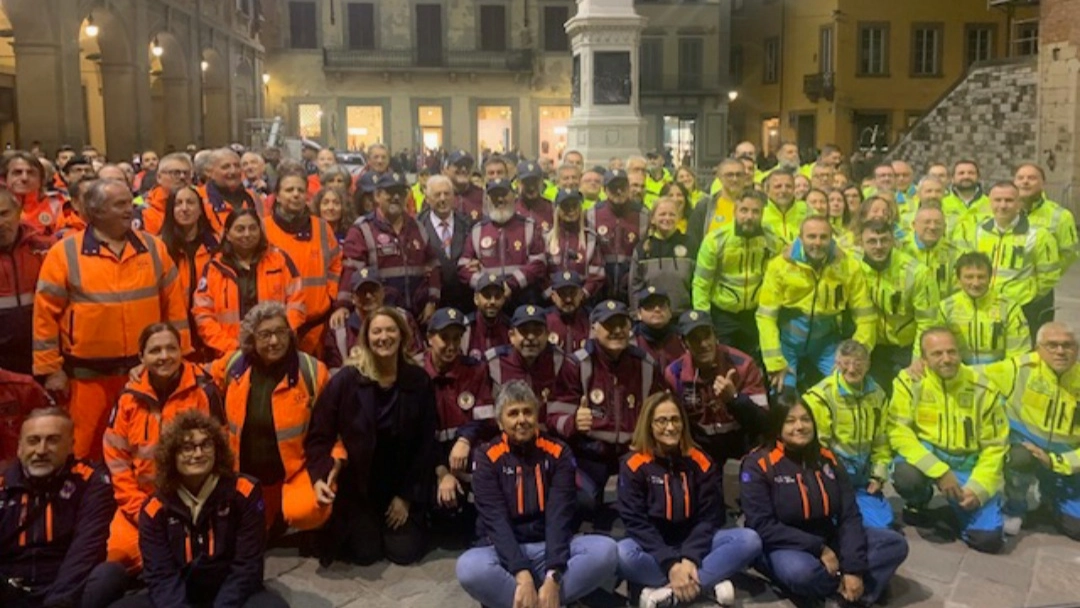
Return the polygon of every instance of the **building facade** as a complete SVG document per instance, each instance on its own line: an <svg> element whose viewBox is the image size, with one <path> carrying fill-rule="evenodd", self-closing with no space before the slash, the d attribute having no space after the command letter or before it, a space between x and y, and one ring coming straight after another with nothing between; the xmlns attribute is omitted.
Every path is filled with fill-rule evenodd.
<svg viewBox="0 0 1080 608"><path fill-rule="evenodd" d="M36 140L50 154L60 145L93 145L113 159L124 159L144 149L183 149L187 144L216 145L247 140L248 120L262 116L262 48L257 35L262 22L258 0L2 0L0 7L0 38L7 38L13 52L0 55L0 134L5 144L26 148Z"/></svg>
<svg viewBox="0 0 1080 608"><path fill-rule="evenodd" d="M732 134L759 144L767 152L774 152L782 140L795 140L806 154L826 143L836 143L846 151L887 148L959 82L973 63L1038 53L1038 10L1031 1L1006 3L993 0L905 0L899 3L876 0L736 0L732 12L732 77L740 94L732 109Z"/></svg>
<svg viewBox="0 0 1080 608"><path fill-rule="evenodd" d="M572 113L571 84L573 61L564 23L577 13L574 0L278 0L264 3L268 18L262 41L267 45L268 115L282 117L289 135L305 137L340 150L358 150L377 142L387 144L392 151L447 148L502 152L514 150L529 158L545 156L556 160L567 146L567 124ZM722 138L726 122L706 119L726 109L726 90L715 67L726 60L723 34L726 0L710 0L699 2L639 2L636 9L649 20L645 41L651 63L640 68L650 78L642 87L642 112L647 121L644 145L648 148L676 144L690 149L696 140L708 138L707 128Z"/></svg>

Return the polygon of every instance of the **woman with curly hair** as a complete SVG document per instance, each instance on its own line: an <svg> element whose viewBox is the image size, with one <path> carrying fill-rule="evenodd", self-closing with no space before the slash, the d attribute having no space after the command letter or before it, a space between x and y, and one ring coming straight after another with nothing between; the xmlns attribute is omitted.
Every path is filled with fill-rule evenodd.
<svg viewBox="0 0 1080 608"><path fill-rule="evenodd" d="M434 497L435 440L437 408L433 383L423 368L413 362L405 345L411 342L409 324L398 309L386 306L378 308L365 318L351 360L331 380L316 402L304 446L310 479L316 480L314 489L321 505L334 506L321 551L321 563L328 564L340 558L367 566L384 558L399 564L412 564L426 553L427 535L424 522L429 504ZM333 453L340 436L348 458L338 477L334 471L341 467L342 456Z"/></svg>
<svg viewBox="0 0 1080 608"><path fill-rule="evenodd" d="M220 423L204 413L194 409L180 414L164 429L155 453L157 490L144 506L139 517L140 548L143 554L146 590L113 603L113 607L136 608L159 606L213 605L222 607L283 608L289 606L279 595L263 586L265 538L262 492L258 479L233 472L234 456Z"/></svg>

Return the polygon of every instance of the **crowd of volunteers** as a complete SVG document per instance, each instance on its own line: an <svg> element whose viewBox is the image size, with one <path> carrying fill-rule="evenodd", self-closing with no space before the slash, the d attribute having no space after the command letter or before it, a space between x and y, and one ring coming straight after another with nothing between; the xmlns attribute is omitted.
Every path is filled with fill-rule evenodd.
<svg viewBox="0 0 1080 608"><path fill-rule="evenodd" d="M1077 331L1054 318L1055 286L1080 253L1074 215L1046 196L1042 167L1021 163L1010 180L986 184L970 159L930 165L922 177L902 159L877 165L867 176L854 175L840 148L826 144L814 162L802 164L795 144L781 145L775 167L761 168L754 145L744 142L706 178L656 152L591 167L572 149L557 164L452 150L438 172L423 167L415 180L393 167L387 147L371 145L361 170L345 169L332 150L306 146L300 162L238 147L142 156L134 163L109 163L95 150L5 151L0 162L0 607L287 607L286 599L262 584L266 546L290 538L325 567L333 562L414 564L436 546L461 549L456 575L462 588L485 607L544 608L615 597L649 608L704 601L733 605L741 572L752 570L788 597L862 606L888 601L889 581L909 553L902 527L953 534L978 552L997 553L1024 527L1048 524L1080 541L1080 375ZM884 495L887 485L902 499L898 514Z"/></svg>

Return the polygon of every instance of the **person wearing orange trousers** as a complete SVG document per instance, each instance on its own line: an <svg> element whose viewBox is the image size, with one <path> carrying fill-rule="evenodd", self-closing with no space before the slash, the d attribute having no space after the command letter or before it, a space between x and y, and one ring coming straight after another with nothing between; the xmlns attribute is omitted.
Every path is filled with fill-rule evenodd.
<svg viewBox="0 0 1080 608"><path fill-rule="evenodd" d="M193 314L198 333L203 343L213 354L213 358L221 357L236 350L240 333L240 321L259 302L275 301L287 305L289 325L295 330L303 325L307 317L300 272L288 254L269 244L258 215L254 210L242 209L233 212L225 222L225 235L221 247L204 269L194 296Z"/></svg>
<svg viewBox="0 0 1080 608"><path fill-rule="evenodd" d="M338 294L342 265L342 253L334 232L325 221L312 215L307 206L306 176L299 172L279 174L275 190L275 204L271 215L264 224L269 242L289 255L299 270L302 278L306 320L297 330L300 341L299 348L308 354L321 357L326 325Z"/></svg>
<svg viewBox="0 0 1080 608"><path fill-rule="evenodd" d="M33 328L33 372L44 380L45 388L55 395L70 398L70 413L74 421L74 452L77 458L99 459L108 414L126 383L128 370L139 363L138 335L149 324L168 321L179 331L182 353L190 353L191 345L186 306L175 266L162 241L148 234L131 230L132 195L126 183L101 179L87 190L84 201L89 227L64 238L50 249L43 262L34 301Z"/></svg>
<svg viewBox="0 0 1080 608"><path fill-rule="evenodd" d="M298 349L295 333L290 326L285 306L277 302L262 302L249 311L241 326L240 349L211 364L211 374L224 396L228 437L240 473L258 478L263 485L268 528L280 515L289 527L304 530L320 528L330 516L331 506L318 504L306 463L304 444L315 399L329 380L329 373L324 364ZM345 460L344 448L339 446L334 449L341 461ZM329 481L333 486L336 474L331 472Z"/></svg>
<svg viewBox="0 0 1080 608"><path fill-rule="evenodd" d="M142 562L138 536L138 515L145 501L156 490L154 453L163 426L169 423L181 412L194 409L213 416L220 422L224 421L223 400L210 375L195 364L182 360L179 333L170 324L156 323L145 328L139 336L141 370L136 379L129 380L115 405L103 438L104 459L110 473L118 508L110 527L107 561L120 563L131 572L140 571Z"/></svg>

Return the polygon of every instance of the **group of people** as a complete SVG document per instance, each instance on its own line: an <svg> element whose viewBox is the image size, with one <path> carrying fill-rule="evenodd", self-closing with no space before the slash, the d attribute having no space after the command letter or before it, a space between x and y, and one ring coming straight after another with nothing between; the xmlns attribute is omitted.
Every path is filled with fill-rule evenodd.
<svg viewBox="0 0 1080 608"><path fill-rule="evenodd" d="M467 547L456 568L461 587L485 606L562 606L627 583L632 601L649 608L706 599L726 606L735 601L734 574L752 567L789 595L869 606L882 599L908 548L883 489L890 482L904 502L902 522L923 530L944 520L930 505L936 489L949 507L954 531L974 549L994 554L1021 528L1049 517L1071 538L1080 539L1080 374L1075 330L1053 319L1053 288L1078 251L1073 214L1045 197L1042 169L1029 163L983 192L975 162L932 166L918 183L904 161L880 165L865 184L851 180L835 145L804 166L793 143L780 146L777 167L759 172L754 147L745 141L704 186L690 167L670 168L660 152L586 168L581 153L566 151L559 166L449 152L438 175L424 170L413 185L390 167L386 146L371 145L359 176L337 165L332 150L312 150L301 163L230 148L164 155L145 152L138 172L61 151L56 175L37 155L13 150L3 156L0 198L0 604L7 606L280 606L286 601L262 584L265 543L293 532L321 563L417 563L433 544ZM722 487L728 461L741 463L737 487ZM617 518L626 531L618 543L609 535Z"/></svg>

